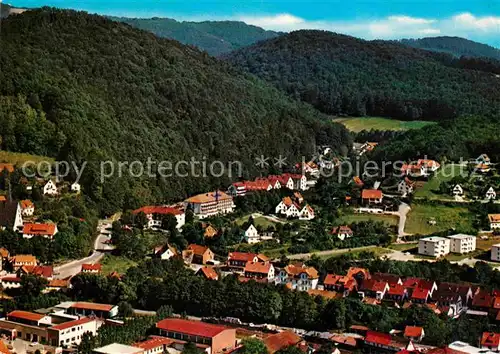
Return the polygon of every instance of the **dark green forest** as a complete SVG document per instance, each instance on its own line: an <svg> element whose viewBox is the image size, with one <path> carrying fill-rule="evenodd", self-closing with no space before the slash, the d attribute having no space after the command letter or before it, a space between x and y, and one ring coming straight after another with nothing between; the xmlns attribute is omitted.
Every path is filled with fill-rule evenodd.
<svg viewBox="0 0 500 354"><path fill-rule="evenodd" d="M184 44L193 45L210 54L216 56L253 44L257 42L279 36L281 33L271 31L267 31L261 28L236 21L210 21L198 22L178 21L168 18L153 18L149 19L135 18L121 18L113 17L112 19L126 23L134 27L149 31L160 37L164 37L177 40Z"/></svg>
<svg viewBox="0 0 500 354"><path fill-rule="evenodd" d="M462 61L450 55L411 48L395 42L383 41L368 41L324 31L302 30L241 49L225 56L228 61L262 78L287 92L293 97L312 104L321 111L329 114L363 116L367 115L391 117L406 120L422 119L439 121L467 114L490 114L500 109L500 82L494 74L499 66L489 60L482 65L478 58L472 63Z"/></svg>
<svg viewBox="0 0 500 354"><path fill-rule="evenodd" d="M468 57L485 57L500 60L500 50L494 47L485 44L472 41L461 37L440 36L438 37L429 37L417 39L403 39L399 42L411 47L433 51L447 53L457 57L467 56Z"/></svg>
<svg viewBox="0 0 500 354"><path fill-rule="evenodd" d="M344 127L330 122L310 106L295 102L257 78L239 71L195 49L99 16L80 12L44 8L8 18L2 22L0 45L0 123L1 149L49 156L68 161L88 162L81 182L85 192L98 207L101 214L108 214L119 208L133 209L145 203L174 200L215 187L227 187L229 178L138 178L125 175L100 182L100 161L146 161L148 156L157 161L201 160L241 161L247 174L257 174L254 158L261 155L274 156L282 154L292 160L296 157L314 153L316 145L329 144L338 150L345 150L353 141Z"/></svg>

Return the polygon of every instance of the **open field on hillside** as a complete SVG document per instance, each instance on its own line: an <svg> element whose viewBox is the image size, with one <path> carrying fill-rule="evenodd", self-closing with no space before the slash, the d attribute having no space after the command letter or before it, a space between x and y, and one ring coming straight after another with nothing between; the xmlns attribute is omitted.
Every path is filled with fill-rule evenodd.
<svg viewBox="0 0 500 354"><path fill-rule="evenodd" d="M15 165L22 165L23 163L28 161L38 163L42 161L54 162L55 160L51 158L43 156L32 155L23 153L19 153L4 151L0 150L0 162L7 163L11 163Z"/></svg>
<svg viewBox="0 0 500 354"><path fill-rule="evenodd" d="M336 118L332 121L343 124L349 130L355 132L359 132L363 130L387 130L402 131L412 129L419 129L423 127L428 125L435 124L434 122L426 121L402 121L393 119L378 117L345 117L341 118Z"/></svg>
<svg viewBox="0 0 500 354"><path fill-rule="evenodd" d="M260 226L265 229L266 229L270 226L274 226L276 224L271 221L270 220L263 217L256 217L258 218L254 218L254 225L256 226ZM238 218L235 222L238 226L240 226L247 222L250 215L249 215L242 217Z"/></svg>
<svg viewBox="0 0 500 354"><path fill-rule="evenodd" d="M349 214L341 216L342 223L347 224L351 224L356 222L367 221L371 220L374 221L380 221L385 223L390 226L398 225L398 219L396 216L390 215L365 214L364 214Z"/></svg>
<svg viewBox="0 0 500 354"><path fill-rule="evenodd" d="M408 216L405 227L405 232L412 234L430 234L441 231L453 229L465 232L472 230L473 217L465 207L453 207L442 205L435 205L413 204L409 213ZM428 224L431 219L436 220L436 225Z"/></svg>

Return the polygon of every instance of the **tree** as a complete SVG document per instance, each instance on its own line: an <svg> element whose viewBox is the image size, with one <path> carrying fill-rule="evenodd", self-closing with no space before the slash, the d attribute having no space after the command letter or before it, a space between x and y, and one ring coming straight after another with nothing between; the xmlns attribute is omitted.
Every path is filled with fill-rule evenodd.
<svg viewBox="0 0 500 354"><path fill-rule="evenodd" d="M289 346L288 348L282 349L277 352L277 354L303 354L303 353L300 349L295 346Z"/></svg>
<svg viewBox="0 0 500 354"><path fill-rule="evenodd" d="M177 220L175 216L176 215L169 214L167 214L162 217L162 227L164 230L171 231L171 232L177 229Z"/></svg>
<svg viewBox="0 0 500 354"><path fill-rule="evenodd" d="M182 353L183 354L201 354L202 352L198 349L194 343L190 342L184 346Z"/></svg>
<svg viewBox="0 0 500 354"><path fill-rule="evenodd" d="M161 320L172 316L173 314L173 309L171 306L167 305L162 305L156 312L156 314L159 320Z"/></svg>
<svg viewBox="0 0 500 354"><path fill-rule="evenodd" d="M23 295L27 297L35 297L39 296L48 284L48 280L44 278L38 276L30 275L23 275L21 278L21 287Z"/></svg>
<svg viewBox="0 0 500 354"><path fill-rule="evenodd" d="M124 318L126 318L131 317L134 313L132 305L129 303L124 301L120 303L119 306L118 311L119 309L119 314Z"/></svg>
<svg viewBox="0 0 500 354"><path fill-rule="evenodd" d="M93 350L97 347L96 337L94 336L89 332L85 332L82 336L82 337L81 341L78 347L78 352L82 354L91 354Z"/></svg>
<svg viewBox="0 0 500 354"><path fill-rule="evenodd" d="M142 229L143 228L147 225L148 221L148 219L145 213L142 211L135 215L134 222L136 226Z"/></svg>
<svg viewBox="0 0 500 354"><path fill-rule="evenodd" d="M253 338L247 338L249 339L244 339L242 342L243 347L240 352L243 354L265 354L269 353L264 343L260 340Z"/></svg>

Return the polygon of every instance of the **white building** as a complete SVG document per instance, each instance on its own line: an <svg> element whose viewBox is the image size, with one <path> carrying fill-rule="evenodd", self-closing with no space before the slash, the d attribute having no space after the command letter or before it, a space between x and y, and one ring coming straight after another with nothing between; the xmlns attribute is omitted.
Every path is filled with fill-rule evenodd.
<svg viewBox="0 0 500 354"><path fill-rule="evenodd" d="M142 212L145 214L148 220L147 224L145 227L149 229L154 228L161 228L162 226L163 217L169 214L175 216L177 223L176 228L180 230L185 223L185 213L181 210L176 208L164 206L144 206L144 207L134 210L132 214L136 215Z"/></svg>
<svg viewBox="0 0 500 354"><path fill-rule="evenodd" d="M96 354L143 354L144 350L141 348L125 345L118 343L113 343L102 347L94 349L93 348L93 353Z"/></svg>
<svg viewBox="0 0 500 354"><path fill-rule="evenodd" d="M463 189L461 185L457 184L453 189L452 194L455 196L462 196L464 193Z"/></svg>
<svg viewBox="0 0 500 354"><path fill-rule="evenodd" d="M23 200L20 202L21 212L22 216L29 217L34 215L35 208L34 203L30 200L25 199L27 200Z"/></svg>
<svg viewBox="0 0 500 354"><path fill-rule="evenodd" d="M491 251L491 260L493 261L500 262L500 244L495 244L497 245L493 245Z"/></svg>
<svg viewBox="0 0 500 354"><path fill-rule="evenodd" d="M415 183L409 179L407 178L403 178L398 185L398 192L404 196L406 196L409 194L413 193Z"/></svg>
<svg viewBox="0 0 500 354"><path fill-rule="evenodd" d="M58 194L58 190L56 185L54 181L52 180L50 180L44 185L43 190L43 194L46 195L54 196Z"/></svg>
<svg viewBox="0 0 500 354"><path fill-rule="evenodd" d="M319 277L318 273L316 269L312 267L307 267L303 265L299 264L291 264L277 272L275 280L276 284L288 284L292 290L307 291L312 289L316 289L318 283Z"/></svg>
<svg viewBox="0 0 500 354"><path fill-rule="evenodd" d="M493 230L500 229L500 214L489 214L488 217L490 225L490 229Z"/></svg>
<svg viewBox="0 0 500 354"><path fill-rule="evenodd" d="M250 244L252 244L260 242L260 236L258 230L256 229L254 225L250 225L246 231L245 232L245 240Z"/></svg>
<svg viewBox="0 0 500 354"><path fill-rule="evenodd" d="M72 192L79 193L81 190L81 185L79 183L75 182L72 185L71 183L70 189Z"/></svg>
<svg viewBox="0 0 500 354"><path fill-rule="evenodd" d="M461 253L459 254L470 253L476 249L476 237L471 235L459 234L447 237L450 239L450 251L453 253Z"/></svg>
<svg viewBox="0 0 500 354"><path fill-rule="evenodd" d="M304 207L300 212L299 219L302 220L310 220L314 219L315 216L314 209L307 204Z"/></svg>
<svg viewBox="0 0 500 354"><path fill-rule="evenodd" d="M419 254L434 257L439 257L447 255L450 251L450 239L441 237L432 236L432 237L423 238L419 240L418 251Z"/></svg>
<svg viewBox="0 0 500 354"><path fill-rule="evenodd" d="M72 344L79 345L83 337L83 333L90 333L95 336L98 328L97 320L95 318L83 317L79 319L59 324L51 327L47 329L49 342L53 346L71 346Z"/></svg>
<svg viewBox="0 0 500 354"><path fill-rule="evenodd" d="M490 187L486 193L485 198L488 200L492 200L496 199L497 196L496 192L493 187Z"/></svg>

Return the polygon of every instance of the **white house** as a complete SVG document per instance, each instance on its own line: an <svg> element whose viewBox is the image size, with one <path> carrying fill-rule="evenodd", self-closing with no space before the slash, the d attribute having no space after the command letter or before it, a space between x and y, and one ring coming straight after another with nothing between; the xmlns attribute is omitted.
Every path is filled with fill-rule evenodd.
<svg viewBox="0 0 500 354"><path fill-rule="evenodd" d="M56 185L54 181L52 180L50 180L44 185L43 190L43 194L46 195L54 196L58 194L58 190Z"/></svg>
<svg viewBox="0 0 500 354"><path fill-rule="evenodd" d="M398 185L398 192L404 196L406 196L409 194L413 193L415 183L409 179L407 178L403 178Z"/></svg>
<svg viewBox="0 0 500 354"><path fill-rule="evenodd" d="M167 243L166 245L159 247L154 250L154 256L163 260L167 260L177 255L177 253L176 249L171 246Z"/></svg>
<svg viewBox="0 0 500 354"><path fill-rule="evenodd" d="M27 217L33 216L34 214L35 208L34 203L30 200L22 200L20 203L21 212L22 216Z"/></svg>
<svg viewBox="0 0 500 354"><path fill-rule="evenodd" d="M48 342L53 346L71 346L72 344L79 345L85 333L89 333L95 336L99 326L96 318L88 317L82 317L82 318L71 321L58 324L47 329L48 337Z"/></svg>
<svg viewBox="0 0 500 354"><path fill-rule="evenodd" d="M276 206L275 211L275 213L278 214L285 215L290 218L293 217L299 217L300 215L300 207L295 203L294 203L290 197L286 197L282 199L282 201Z"/></svg>
<svg viewBox="0 0 500 354"><path fill-rule="evenodd" d="M491 261L500 262L500 244L496 244L492 246L491 253Z"/></svg>
<svg viewBox="0 0 500 354"><path fill-rule="evenodd" d="M450 239L450 251L453 253L465 254L474 251L476 248L476 237L471 235L459 234L447 237Z"/></svg>
<svg viewBox="0 0 500 354"><path fill-rule="evenodd" d="M300 212L299 219L302 220L310 220L314 219L315 215L314 213L314 209L307 204L307 205L304 206Z"/></svg>
<svg viewBox="0 0 500 354"><path fill-rule="evenodd" d="M291 264L280 270L277 275L275 280L276 284L289 284L292 290L307 291L312 289L316 289L318 283L319 277L318 273L316 269L312 267L307 267L302 264Z"/></svg>
<svg viewBox="0 0 500 354"><path fill-rule="evenodd" d="M250 225L246 231L245 232L245 240L250 244L252 244L260 242L260 236L258 230L256 229L254 225Z"/></svg>
<svg viewBox="0 0 500 354"><path fill-rule="evenodd" d="M490 187L486 193L485 197L486 197L487 200L492 200L496 199L497 195L496 192L493 187Z"/></svg>
<svg viewBox="0 0 500 354"><path fill-rule="evenodd" d="M75 182L72 185L71 183L70 189L72 192L79 193L81 190L81 185L79 183Z"/></svg>
<svg viewBox="0 0 500 354"><path fill-rule="evenodd" d="M452 191L452 194L455 196L462 196L464 193L463 189L461 185L457 184L458 185L455 185Z"/></svg>
<svg viewBox="0 0 500 354"><path fill-rule="evenodd" d="M332 230L331 234L335 235L342 241L348 238L354 237L353 236L354 234L352 230L349 226L345 225L345 226L336 227Z"/></svg>
<svg viewBox="0 0 500 354"><path fill-rule="evenodd" d="M488 217L490 225L490 229L493 230L500 229L500 214L489 214Z"/></svg>
<svg viewBox="0 0 500 354"><path fill-rule="evenodd" d="M434 257L440 257L446 255L450 252L450 239L441 237L431 236L432 237L423 238L419 240L418 251L419 254Z"/></svg>
<svg viewBox="0 0 500 354"><path fill-rule="evenodd" d="M136 215L142 212L145 214L148 220L146 228L158 228L162 226L163 217L169 214L175 216L177 223L176 228L179 229L185 224L185 213L181 210L176 208L165 206L144 206L144 207L134 210L132 214Z"/></svg>

